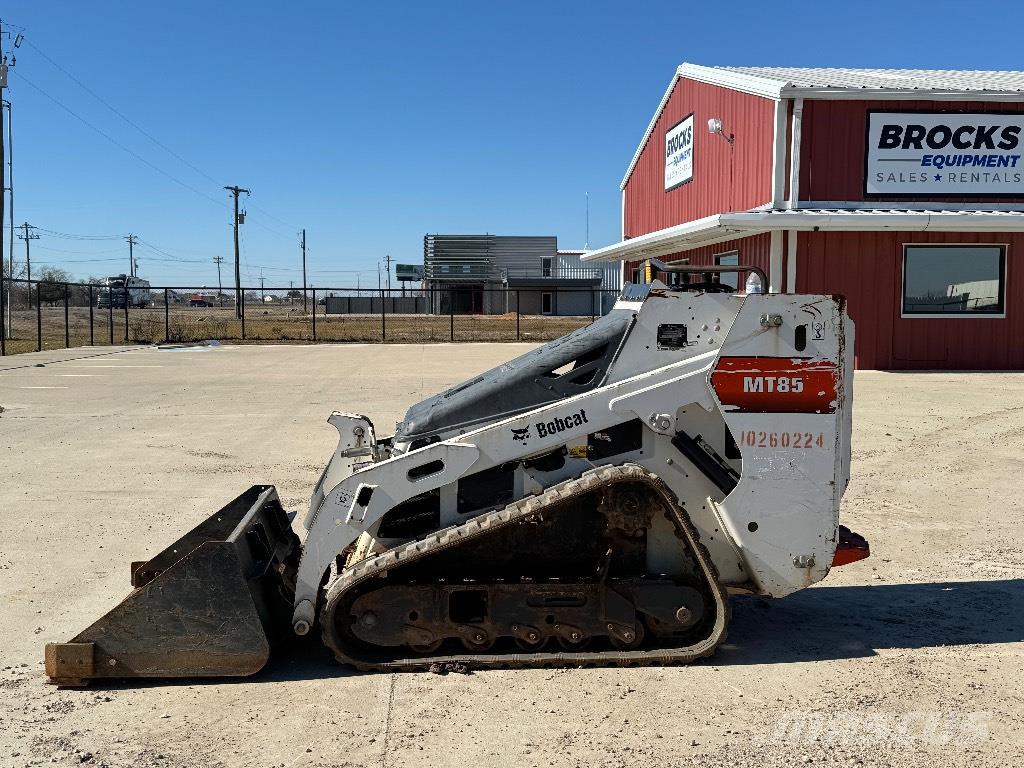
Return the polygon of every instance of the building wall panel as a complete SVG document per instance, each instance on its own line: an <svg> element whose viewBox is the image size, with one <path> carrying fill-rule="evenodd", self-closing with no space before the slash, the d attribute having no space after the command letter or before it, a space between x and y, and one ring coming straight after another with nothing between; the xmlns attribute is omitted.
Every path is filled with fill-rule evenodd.
<svg viewBox="0 0 1024 768"><path fill-rule="evenodd" d="M849 312L856 325L855 351L858 369L1024 369L1024 311L1024 271L1019 266L1020 254L1024 253L1024 233L910 233L881 231L869 232L800 233L798 245L797 291L803 293L831 293L846 296ZM953 244L990 243L1006 245L1006 318L901 318L903 245L908 244Z"/></svg>
<svg viewBox="0 0 1024 768"><path fill-rule="evenodd" d="M679 78L626 185L625 238L633 237L721 212L745 210L770 202L772 193L772 158L774 131L774 104L772 100ZM691 181L668 192L664 191L665 133L692 112L694 116L694 175ZM707 120L714 117L722 119L725 133L736 135L733 144L707 131Z"/></svg>
<svg viewBox="0 0 1024 768"><path fill-rule="evenodd" d="M1010 201L1020 202L1020 198L1003 198L992 196L939 197L923 196L867 197L864 193L867 114L870 110L921 112L985 113L1018 110L1012 105L988 102L887 101L808 100L804 104L801 131L801 159L799 195L801 201L834 202L876 200L880 206L899 205L899 201L922 202L936 201L949 202L979 202L992 203Z"/></svg>

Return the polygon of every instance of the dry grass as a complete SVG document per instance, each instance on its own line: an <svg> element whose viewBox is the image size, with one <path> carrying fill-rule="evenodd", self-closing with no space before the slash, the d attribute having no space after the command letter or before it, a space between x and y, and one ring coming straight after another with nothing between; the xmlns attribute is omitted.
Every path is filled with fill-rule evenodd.
<svg viewBox="0 0 1024 768"><path fill-rule="evenodd" d="M233 308L196 308L172 307L167 317L163 308L131 309L126 320L124 310L93 309L90 335L90 311L85 307L69 308L66 336L64 308L42 307L38 318L42 349L129 343L188 343L211 339L240 342L412 342L547 341L590 323L591 317L522 316L517 320L515 314L497 316L397 315L317 315L315 339L312 316L298 309L247 307L243 340L242 322L234 317ZM37 347L37 310L18 309L12 313L11 337L6 344L7 354L35 351Z"/></svg>

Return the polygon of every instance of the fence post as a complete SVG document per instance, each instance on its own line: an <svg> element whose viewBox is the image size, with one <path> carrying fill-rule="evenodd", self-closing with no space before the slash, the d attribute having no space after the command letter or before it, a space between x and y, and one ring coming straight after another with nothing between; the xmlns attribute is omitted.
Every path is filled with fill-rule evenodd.
<svg viewBox="0 0 1024 768"><path fill-rule="evenodd" d="M169 290L165 287L164 290L165 316L165 343L170 343L169 332Z"/></svg>
<svg viewBox="0 0 1024 768"><path fill-rule="evenodd" d="M518 288L515 293L515 340L519 342L519 293Z"/></svg>
<svg viewBox="0 0 1024 768"><path fill-rule="evenodd" d="M124 310L125 332L125 343L129 343L129 308L130 298L127 286L127 280L124 290Z"/></svg>
<svg viewBox="0 0 1024 768"><path fill-rule="evenodd" d="M64 283L64 311L65 333L65 349L70 347L69 316L69 287L67 283Z"/></svg>
<svg viewBox="0 0 1024 768"><path fill-rule="evenodd" d="M245 288L240 288L236 298L240 303L241 334L241 339L246 340L245 323Z"/></svg>
<svg viewBox="0 0 1024 768"><path fill-rule="evenodd" d="M381 309L382 331L382 341L386 341L386 318L385 314L386 310L385 303L385 293L382 288L380 292L381 298Z"/></svg>
<svg viewBox="0 0 1024 768"><path fill-rule="evenodd" d="M4 287L5 277L3 272L2 257L0 255L0 356L6 355L6 345L7 331L6 320L5 285Z"/></svg>
<svg viewBox="0 0 1024 768"><path fill-rule="evenodd" d="M94 337L94 321L93 298L93 287L91 283L88 286L89 322L90 334L90 346L94 346L95 342Z"/></svg>
<svg viewBox="0 0 1024 768"><path fill-rule="evenodd" d="M317 304L316 293L316 289L312 287L312 301L313 305L312 312L312 339L315 343L317 339L316 326L316 310Z"/></svg>
<svg viewBox="0 0 1024 768"><path fill-rule="evenodd" d="M108 286L107 290L108 296L108 322L109 342L110 346L114 344L113 317L113 287Z"/></svg>
<svg viewBox="0 0 1024 768"><path fill-rule="evenodd" d="M36 351L42 351L42 329L41 300L41 283L37 282L36 287L37 333L37 340ZM31 282L28 285L28 292L29 300L31 300Z"/></svg>

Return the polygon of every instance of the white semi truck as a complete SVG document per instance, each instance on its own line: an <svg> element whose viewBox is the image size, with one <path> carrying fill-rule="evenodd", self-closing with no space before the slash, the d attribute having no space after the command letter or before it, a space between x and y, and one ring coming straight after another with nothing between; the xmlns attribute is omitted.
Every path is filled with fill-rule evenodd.
<svg viewBox="0 0 1024 768"><path fill-rule="evenodd" d="M101 289L97 297L97 308L125 308L126 302L129 307L147 307L152 305L151 287L149 282L136 276L121 274L116 276L108 277L105 282L105 287Z"/></svg>

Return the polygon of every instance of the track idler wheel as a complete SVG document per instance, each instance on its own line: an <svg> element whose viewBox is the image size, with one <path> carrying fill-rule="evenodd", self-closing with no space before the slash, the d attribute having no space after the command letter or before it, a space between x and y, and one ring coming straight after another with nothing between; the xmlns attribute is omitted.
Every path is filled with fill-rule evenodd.
<svg viewBox="0 0 1024 768"><path fill-rule="evenodd" d="M619 650L633 650L639 648L643 644L645 637L645 632L642 623L638 621L633 626L628 627L611 624L608 625L608 633L609 640L612 646Z"/></svg>
<svg viewBox="0 0 1024 768"><path fill-rule="evenodd" d="M478 627L460 627L459 629L461 642L464 648L473 653L483 653L490 649L494 643L494 638L489 635L486 631Z"/></svg>
<svg viewBox="0 0 1024 768"><path fill-rule="evenodd" d="M555 624L554 629L557 634L558 643L564 649L568 651L580 651L587 647L591 638L580 628L564 624Z"/></svg>
<svg viewBox="0 0 1024 768"><path fill-rule="evenodd" d="M527 625L513 625L511 628L514 636L514 640L517 647L526 652L534 652L540 650L546 644L547 639L541 631L535 627Z"/></svg>

